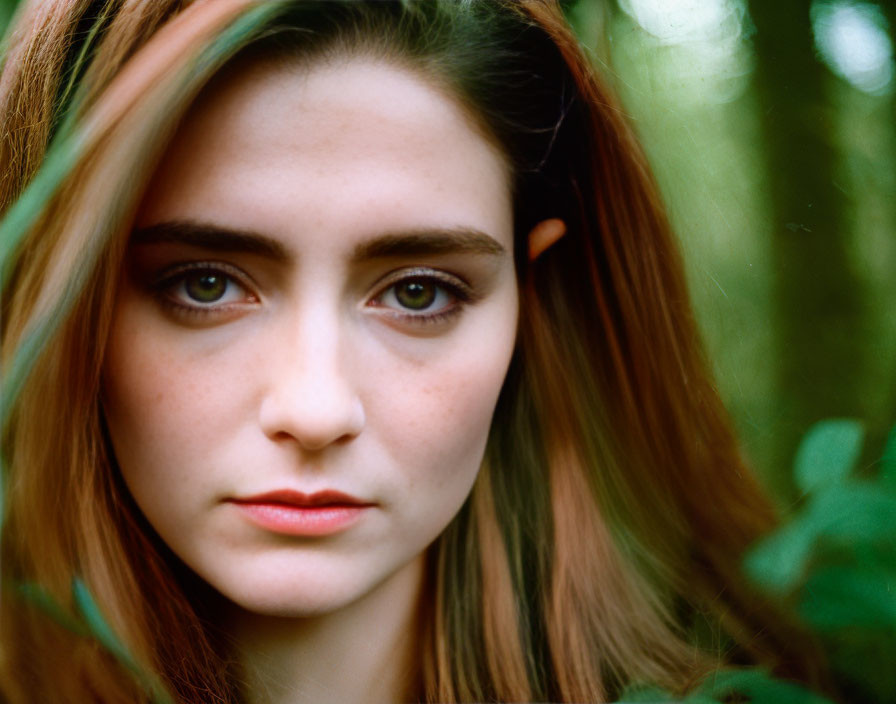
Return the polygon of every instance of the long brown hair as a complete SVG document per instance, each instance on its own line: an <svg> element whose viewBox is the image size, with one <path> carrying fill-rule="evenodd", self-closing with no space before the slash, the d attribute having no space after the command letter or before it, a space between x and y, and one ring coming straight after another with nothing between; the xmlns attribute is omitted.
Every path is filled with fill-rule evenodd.
<svg viewBox="0 0 896 704"><path fill-rule="evenodd" d="M3 322L5 495L0 690L10 701L144 701L167 694L182 702L236 702L241 698L239 671L208 610L208 588L179 563L148 526L118 477L105 437L98 393L116 282L134 213L165 145L202 85L240 51L273 51L307 58L321 52L371 51L408 64L448 86L514 164L521 320L517 348L496 410L482 470L466 506L430 550L427 601L421 608L419 685L407 696L428 701L607 701L631 684L651 684L682 694L720 663L761 663L803 680L816 677L811 645L772 606L761 601L740 576L739 555L774 524L773 510L743 463L702 354L675 243L646 163L616 101L592 70L553 0L371 3L138 0L60 0L29 5L12 34L0 86L3 232ZM534 263L527 261L522 234L548 216L563 218L569 232ZM114 640L81 629L94 601Z"/></svg>

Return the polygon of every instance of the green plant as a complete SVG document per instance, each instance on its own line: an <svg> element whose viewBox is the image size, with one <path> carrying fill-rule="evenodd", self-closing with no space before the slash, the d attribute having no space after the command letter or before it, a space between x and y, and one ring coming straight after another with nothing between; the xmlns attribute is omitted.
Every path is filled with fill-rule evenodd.
<svg viewBox="0 0 896 704"><path fill-rule="evenodd" d="M896 428L891 432L874 478L858 478L854 472L865 434L860 423L852 420L827 420L812 427L799 448L794 468L797 485L806 498L795 518L755 546L746 557L745 569L749 577L765 591L785 599L820 637L829 655L831 667L848 700L867 703L896 701L896 557Z"/></svg>

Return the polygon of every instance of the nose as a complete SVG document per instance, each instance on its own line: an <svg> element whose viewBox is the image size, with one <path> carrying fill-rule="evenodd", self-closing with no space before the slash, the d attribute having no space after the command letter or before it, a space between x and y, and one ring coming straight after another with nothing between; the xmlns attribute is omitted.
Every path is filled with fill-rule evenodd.
<svg viewBox="0 0 896 704"><path fill-rule="evenodd" d="M259 411L259 423L266 436L275 441L293 441L306 451L319 451L334 443L347 440L360 434L365 424L365 412L352 380L346 370L348 360L342 352L338 331L331 326L304 326L307 333L287 336L287 341L294 344L278 345L279 352L263 364L268 366L266 375L269 380Z"/></svg>

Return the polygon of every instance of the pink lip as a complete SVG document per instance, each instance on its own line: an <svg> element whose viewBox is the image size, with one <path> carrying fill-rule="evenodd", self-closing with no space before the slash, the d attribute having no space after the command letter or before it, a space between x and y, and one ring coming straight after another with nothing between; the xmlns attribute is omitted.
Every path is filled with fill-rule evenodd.
<svg viewBox="0 0 896 704"><path fill-rule="evenodd" d="M359 519L365 510L375 505L343 493L330 490L309 494L288 490L282 490L230 500L249 520L264 529L281 534L299 536L325 536L345 530Z"/></svg>

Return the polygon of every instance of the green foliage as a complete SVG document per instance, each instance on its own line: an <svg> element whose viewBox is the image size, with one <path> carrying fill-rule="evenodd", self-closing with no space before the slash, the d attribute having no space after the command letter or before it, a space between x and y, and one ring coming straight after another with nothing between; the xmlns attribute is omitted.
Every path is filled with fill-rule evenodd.
<svg viewBox="0 0 896 704"><path fill-rule="evenodd" d="M793 518L753 547L745 557L745 572L760 588L787 603L822 641L834 676L845 698L864 704L886 704L896 701L896 595L896 426L889 435L875 478L862 480L852 475L861 452L864 429L854 420L827 420L812 427L801 442L794 464L795 483L805 494L805 501ZM733 701L757 704L829 704L829 700L796 684L777 680L761 668L717 670L683 700L655 688L633 687L624 692L620 704L679 702L686 704L716 704Z"/></svg>
<svg viewBox="0 0 896 704"><path fill-rule="evenodd" d="M89 632L111 653L131 670L138 669L133 659L104 618L101 611L84 582L79 579L74 579L72 586L72 594L81 616Z"/></svg>
<svg viewBox="0 0 896 704"><path fill-rule="evenodd" d="M829 704L829 700L815 693L809 691L793 683L776 680L760 669L732 670L721 671L708 678L698 692L705 697L713 697L709 699L687 699L688 704L706 701L726 701L733 696L747 697L748 701L758 704L786 703L791 704Z"/></svg>
<svg viewBox="0 0 896 704"><path fill-rule="evenodd" d="M830 420L820 422L811 429L804 439L798 450L794 470L796 485L804 492L809 492L829 484L836 484L848 476L857 461L862 446L864 430L859 422L852 420Z"/></svg>
<svg viewBox="0 0 896 704"><path fill-rule="evenodd" d="M860 553L885 549L894 539L893 523L896 519L896 500L876 484L855 481L826 486L811 494L801 512L790 522L756 546L747 557L745 565L750 578L770 592L781 595L787 594L797 587L812 565L817 566L820 558L835 553L848 559L860 557Z"/></svg>
<svg viewBox="0 0 896 704"><path fill-rule="evenodd" d="M19 3L18 0L0 0L0 38L5 34Z"/></svg>
<svg viewBox="0 0 896 704"><path fill-rule="evenodd" d="M774 679L765 670L758 668L721 670L712 674L694 691L684 698L676 697L655 688L640 688L626 691L618 704L658 704L664 702L674 702L678 704L717 704L730 701L758 704L832 704L830 700L793 683Z"/></svg>
<svg viewBox="0 0 896 704"><path fill-rule="evenodd" d="M881 462L880 475L881 482L892 489L896 490L896 426L894 426L888 438Z"/></svg>
<svg viewBox="0 0 896 704"><path fill-rule="evenodd" d="M760 587L785 599L820 637L827 650L834 673L848 695L867 703L896 701L896 674L891 664L896 661L896 428L890 433L876 477L869 480L851 476L861 449L862 427L855 421L835 420L817 424L809 431L798 451L795 466L796 483L806 493L805 502L791 521L753 547L745 561L746 574Z"/></svg>
<svg viewBox="0 0 896 704"><path fill-rule="evenodd" d="M65 628L82 637L94 639L116 658L120 664L130 671L146 692L150 692L152 704L175 704L156 677L144 670L136 661L105 619L99 606L82 580L75 578L72 583L72 597L79 614L74 617L38 584L28 583L17 585L16 590L21 597Z"/></svg>

